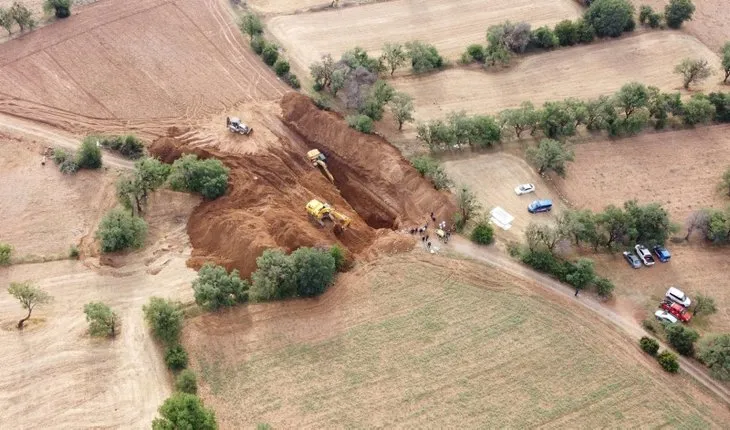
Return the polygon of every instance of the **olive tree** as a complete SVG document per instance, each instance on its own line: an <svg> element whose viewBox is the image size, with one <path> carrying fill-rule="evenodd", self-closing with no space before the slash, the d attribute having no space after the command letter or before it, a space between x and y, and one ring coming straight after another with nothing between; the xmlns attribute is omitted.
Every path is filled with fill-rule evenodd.
<svg viewBox="0 0 730 430"><path fill-rule="evenodd" d="M314 88L317 92L323 89L329 88L332 80L332 76L335 70L335 62L330 54L326 54L321 57L321 61L310 64L310 73L314 81Z"/></svg>
<svg viewBox="0 0 730 430"><path fill-rule="evenodd" d="M225 167L221 161L216 159L198 159L196 155L192 154L187 154L174 161L169 179L171 188L177 191L183 191L196 192L201 194L208 199L214 199L223 195L227 191L229 169Z"/></svg>
<svg viewBox="0 0 730 430"><path fill-rule="evenodd" d="M12 251L13 249L11 245L4 243L0 242L0 266L5 266L10 264L11 263L11 259Z"/></svg>
<svg viewBox="0 0 730 430"><path fill-rule="evenodd" d="M382 50L382 59L387 65L390 70L391 77L393 75L396 69L404 65L408 59L408 56L402 44L398 43L386 43Z"/></svg>
<svg viewBox="0 0 730 430"><path fill-rule="evenodd" d="M724 74L725 74L723 82L727 83L728 78L730 78L730 40L723 45L721 52L722 57L721 62Z"/></svg>
<svg viewBox="0 0 730 430"><path fill-rule="evenodd" d="M0 7L0 27L3 27L8 33L8 35L12 35L12 30L15 23L15 20L10 10L5 8Z"/></svg>
<svg viewBox="0 0 730 430"><path fill-rule="evenodd" d="M583 289L593 282L596 276L594 268L594 264L592 260L585 258L580 258L572 266L565 277L567 282L578 290Z"/></svg>
<svg viewBox="0 0 730 430"><path fill-rule="evenodd" d="M102 219L95 236L101 241L101 248L102 252L113 252L123 250L129 248L140 248L143 246L147 232L147 224L142 218L133 216L130 212L121 208L115 208L108 212Z"/></svg>
<svg viewBox="0 0 730 430"><path fill-rule="evenodd" d="M241 17L239 21L239 29L244 33L248 35L252 39L256 36L263 33L263 25L261 21L258 16L252 13L249 13Z"/></svg>
<svg viewBox="0 0 730 430"><path fill-rule="evenodd" d="M52 297L43 290L29 282L15 283L13 281L8 289L8 293L17 299L20 303L22 307L28 311L27 315L18 321L17 328L22 329L25 323L31 316L32 312L36 306L50 303L52 301Z"/></svg>
<svg viewBox="0 0 730 430"><path fill-rule="evenodd" d="M196 396L192 394L181 392L175 392L160 406L159 411L160 417L153 419L152 426L152 430L175 430L179 429L212 430L217 430L218 428L213 410L206 408L201 400Z"/></svg>
<svg viewBox="0 0 730 430"><path fill-rule="evenodd" d="M631 31L635 28L634 16L635 10L633 5L628 0L594 0L584 15L585 21L593 27L598 37L617 37L626 31Z"/></svg>
<svg viewBox="0 0 730 430"><path fill-rule="evenodd" d="M725 381L730 380L730 333L717 336L711 337L706 340L701 342L698 355L701 361L707 365L710 369L711 374L714 378Z"/></svg>
<svg viewBox="0 0 730 430"><path fill-rule="evenodd" d="M519 139L524 131L530 130L533 135L540 121L540 115L531 102L526 101L521 104L519 108L511 109L507 109L500 112L499 118L502 125L513 130L517 138Z"/></svg>
<svg viewBox="0 0 730 430"><path fill-rule="evenodd" d="M398 124L398 129L401 130L404 123L409 122L413 122L414 120L413 114L414 110L413 100L411 96L402 92L395 92L390 100L389 105L395 119Z"/></svg>
<svg viewBox="0 0 730 430"><path fill-rule="evenodd" d="M717 308L714 299L710 296L700 293L698 293L695 298L695 302L694 313L695 316L705 315L709 315L713 314L717 312Z"/></svg>
<svg viewBox="0 0 730 430"><path fill-rule="evenodd" d="M680 28L683 22L692 19L692 16L695 10L695 7L691 0L670 0L665 9L665 18L668 26L675 29Z"/></svg>
<svg viewBox="0 0 730 430"><path fill-rule="evenodd" d="M698 83L708 78L712 74L712 70L706 59L700 59L684 58L681 63L675 66L674 72L683 76L683 87L688 90L692 83Z"/></svg>
<svg viewBox="0 0 730 430"><path fill-rule="evenodd" d="M461 230L471 218L472 219L481 208L481 205L477 199L475 194L466 186L459 187L457 194L457 205L458 211L455 221L456 230Z"/></svg>
<svg viewBox="0 0 730 430"><path fill-rule="evenodd" d="M684 102L684 113L683 120L685 124L692 126L698 124L711 122L715 115L716 109L708 97L703 94L694 94L689 101Z"/></svg>
<svg viewBox="0 0 730 430"><path fill-rule="evenodd" d="M157 297L151 297L146 305L143 306L144 318L151 327L153 333L156 338L169 345L175 345L178 341L182 331L183 313L178 303Z"/></svg>
<svg viewBox="0 0 730 430"><path fill-rule="evenodd" d="M281 250L277 249L267 249L256 259L257 269L252 275L252 284L248 294L251 301L264 301L289 297L293 296L296 292L297 288L297 281L295 273L295 269L290 258Z"/></svg>
<svg viewBox="0 0 730 430"><path fill-rule="evenodd" d="M89 333L91 336L102 337L115 337L117 333L117 329L119 324L119 317L109 306L101 302L89 302L84 307L84 312L86 316L86 319L89 324Z"/></svg>
<svg viewBox="0 0 730 430"><path fill-rule="evenodd" d="M721 181L718 185L718 189L724 193L729 197L730 197L730 167L728 167L725 171L722 176Z"/></svg>
<svg viewBox="0 0 730 430"><path fill-rule="evenodd" d="M171 171L171 166L153 158L143 158L135 163L135 171L133 175L122 176L117 183L117 196L119 201L128 209L136 211L137 214L142 213L148 197L150 193L163 185L166 181Z"/></svg>
<svg viewBox="0 0 730 430"><path fill-rule="evenodd" d="M680 324L671 324L666 329L667 340L669 344L675 348L681 355L690 356L694 356L694 342L699 339L699 335L695 330Z"/></svg>
<svg viewBox="0 0 730 430"><path fill-rule="evenodd" d="M234 270L229 274L224 267L208 263L199 270L197 279L191 284L194 291L194 297L197 304L207 310L217 310L222 307L229 307L239 303L245 302L248 298L249 283L244 279L240 279L238 270Z"/></svg>
<svg viewBox="0 0 730 430"><path fill-rule="evenodd" d="M43 7L44 12L49 13L53 12L57 18L65 18L70 16L71 12L72 0L44 0Z"/></svg>
<svg viewBox="0 0 730 430"><path fill-rule="evenodd" d="M79 168L94 169L100 168L102 165L102 154L100 146L95 136L87 136L83 141L79 150L76 155L76 163Z"/></svg>
<svg viewBox="0 0 730 430"><path fill-rule="evenodd" d="M35 19L33 18L32 13L26 6L16 1L14 2L9 11L12 18L19 26L22 33L26 29L32 29L35 27L36 23Z"/></svg>
<svg viewBox="0 0 730 430"><path fill-rule="evenodd" d="M297 295L301 297L312 297L322 294L333 281L336 270L336 265L334 257L326 250L304 247L294 250L290 256L296 277L296 287Z"/></svg>
<svg viewBox="0 0 730 430"><path fill-rule="evenodd" d="M537 147L531 147L527 149L526 156L529 162L537 168L540 175L549 170L553 171L560 176L565 176L566 166L567 162L574 160L574 155L572 151L556 140L548 139L542 139Z"/></svg>
<svg viewBox="0 0 730 430"><path fill-rule="evenodd" d="M412 41L405 44L405 48L408 56L411 60L411 63L414 73L425 73L443 67L444 63L443 59L434 46L420 41Z"/></svg>

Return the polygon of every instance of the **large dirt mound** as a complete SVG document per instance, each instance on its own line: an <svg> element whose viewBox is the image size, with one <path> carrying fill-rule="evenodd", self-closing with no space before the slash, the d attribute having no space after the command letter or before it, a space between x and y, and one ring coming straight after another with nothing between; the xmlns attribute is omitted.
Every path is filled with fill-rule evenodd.
<svg viewBox="0 0 730 430"><path fill-rule="evenodd" d="M255 260L266 248L279 247L288 252L302 246L325 246L338 243L353 254L365 257L410 249L414 241L410 237L389 230L425 222L430 212L435 209L442 217L452 216L454 207L448 194L435 191L386 140L354 132L336 115L319 111L306 97L297 94L286 97L282 104L284 116L293 129L304 131L303 138L292 132L279 135L282 144L254 154L233 153L210 147L196 145L194 139L169 137L156 140L150 147L150 153L169 163L185 153L192 153L202 158L216 157L230 169L228 192L225 196L199 205L190 217L187 230L194 249L189 264L196 268L208 260L238 270L246 277L255 269ZM337 237L329 226L323 229L309 221L305 209L306 202L314 198L325 201L354 219L350 228ZM325 152L338 189L326 180L320 172L312 167L306 157L307 149L317 148Z"/></svg>

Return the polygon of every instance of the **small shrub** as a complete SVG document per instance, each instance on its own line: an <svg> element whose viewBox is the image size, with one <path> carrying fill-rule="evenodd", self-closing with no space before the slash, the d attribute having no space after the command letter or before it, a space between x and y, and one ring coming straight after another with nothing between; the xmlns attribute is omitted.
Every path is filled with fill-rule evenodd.
<svg viewBox="0 0 730 430"><path fill-rule="evenodd" d="M615 288L614 284L608 279L600 277L593 282L596 288L597 294L601 297L610 297L612 293Z"/></svg>
<svg viewBox="0 0 730 430"><path fill-rule="evenodd" d="M452 183L443 168L436 159L428 156L420 156L412 159L411 163L416 170L423 176L431 181L435 189L439 190L448 188Z"/></svg>
<svg viewBox="0 0 730 430"><path fill-rule="evenodd" d="M312 101L319 109L327 111L331 111L331 100L327 94L321 93L315 93L309 97L311 97Z"/></svg>
<svg viewBox="0 0 730 430"><path fill-rule="evenodd" d="M82 144L76 156L76 162L79 168L94 169L100 168L102 165L102 155L100 147L97 146L96 139L90 136L83 140Z"/></svg>
<svg viewBox="0 0 730 430"><path fill-rule="evenodd" d="M64 174L72 174L78 171L79 167L79 166L75 160L71 159L65 159L59 166L59 170Z"/></svg>
<svg viewBox="0 0 730 430"><path fill-rule="evenodd" d="M171 189L178 191L186 191L199 193L207 199L214 199L224 195L227 189L229 169L226 168L221 161L213 158L202 160L198 159L196 155L188 154L183 156L174 162L172 167L172 171L169 178Z"/></svg>
<svg viewBox="0 0 730 430"><path fill-rule="evenodd" d="M143 308L144 318L151 327L155 337L161 341L169 345L176 345L182 330L183 313L178 304L170 300L166 300L158 297L151 297L148 303Z"/></svg>
<svg viewBox="0 0 730 430"><path fill-rule="evenodd" d="M295 89L299 89L301 86L300 82L298 78L295 74L289 73L288 75L287 73L286 81L291 87Z"/></svg>
<svg viewBox="0 0 730 430"><path fill-rule="evenodd" d="M557 37L561 46L569 46L578 43L578 31L577 27L573 21L569 20L564 20L556 25L555 30L555 34Z"/></svg>
<svg viewBox="0 0 730 430"><path fill-rule="evenodd" d="M671 28L676 29L680 28L683 22L692 19L695 8L691 0L670 0L669 4L666 5L665 10L665 14L667 25Z"/></svg>
<svg viewBox="0 0 730 430"><path fill-rule="evenodd" d="M195 373L189 369L183 369L177 377L175 383L175 390L180 392L192 394L197 394L197 382Z"/></svg>
<svg viewBox="0 0 730 430"><path fill-rule="evenodd" d="M655 339L645 336L640 339L639 343L642 350L652 356L656 356L658 352L659 348L659 343Z"/></svg>
<svg viewBox="0 0 730 430"><path fill-rule="evenodd" d="M680 367L677 356L669 351L666 350L661 353L657 355L657 360L664 370L671 373L677 373Z"/></svg>
<svg viewBox="0 0 730 430"><path fill-rule="evenodd" d="M492 227L488 222L484 221L480 221L473 229L471 235L471 240L476 243L483 245L487 245L492 243L494 239L494 231Z"/></svg>
<svg viewBox="0 0 730 430"><path fill-rule="evenodd" d="M730 381L730 334L723 334L704 339L700 346L699 357L703 363L704 363L710 368L711 374L714 378L724 381Z"/></svg>
<svg viewBox="0 0 730 430"><path fill-rule="evenodd" d="M72 3L72 0L45 0L43 6L43 10L47 13L54 12L54 15L58 18L67 18L71 13L70 11Z"/></svg>
<svg viewBox="0 0 730 430"><path fill-rule="evenodd" d="M96 235L97 238L101 240L101 248L102 252L114 252L129 248L139 248L143 246L147 231L147 223L141 218L135 217L129 212L120 208L116 208L107 213L100 222Z"/></svg>
<svg viewBox="0 0 730 430"><path fill-rule="evenodd" d="M351 115L346 118L346 120L349 126L361 132L369 134L372 133L374 125L372 119L366 115L358 114L360 115Z"/></svg>
<svg viewBox="0 0 730 430"><path fill-rule="evenodd" d="M484 46L480 44L472 44L467 47L467 53L470 58L475 61L482 63L484 63L486 56Z"/></svg>
<svg viewBox="0 0 730 430"><path fill-rule="evenodd" d="M333 281L336 270L336 263L333 256L328 252L320 249L303 247L294 251L289 257L292 262L296 276L297 290L298 297L313 297L322 294Z"/></svg>
<svg viewBox="0 0 730 430"><path fill-rule="evenodd" d="M79 255L79 251L76 245L71 245L70 249L69 250L69 258L74 259L78 259L80 254Z"/></svg>
<svg viewBox="0 0 730 430"><path fill-rule="evenodd" d="M657 323L655 320L651 319L646 319L642 321L642 326L648 331L656 334L658 330L657 329Z"/></svg>
<svg viewBox="0 0 730 430"><path fill-rule="evenodd" d="M177 371L186 368L188 363L188 355L180 343L171 347L167 348L165 355L165 362L170 370Z"/></svg>
<svg viewBox="0 0 730 430"><path fill-rule="evenodd" d="M532 45L539 48L548 49L552 49L559 45L559 39L557 35L547 26L543 26L536 29L532 32L531 37L531 41Z"/></svg>
<svg viewBox="0 0 730 430"><path fill-rule="evenodd" d="M144 146L143 142L133 135L128 135L121 138L122 142L118 150L120 154L128 158L133 159L137 159L141 158L144 154Z"/></svg>
<svg viewBox="0 0 730 430"><path fill-rule="evenodd" d="M250 44L250 45L252 49L257 55L261 55L263 51L267 44L266 40L262 37L258 35L256 35L251 39Z"/></svg>
<svg viewBox="0 0 730 430"><path fill-rule="evenodd" d="M694 316L706 315L710 315L716 313L717 309L715 303L714 298L708 296L701 293L696 294L694 312Z"/></svg>
<svg viewBox="0 0 730 430"><path fill-rule="evenodd" d="M275 64L279 56L277 47L272 44L267 44L264 48L261 54L263 60L267 65L272 66Z"/></svg>
<svg viewBox="0 0 730 430"><path fill-rule="evenodd" d="M0 266L5 266L10 264L11 262L12 246L8 244L2 243L0 243Z"/></svg>
<svg viewBox="0 0 730 430"><path fill-rule="evenodd" d="M69 153L65 150L61 148L55 148L52 154L52 158L55 164L59 165L63 163L65 161L70 158Z"/></svg>
<svg viewBox="0 0 730 430"><path fill-rule="evenodd" d="M694 330L680 324L673 324L666 327L667 342L678 351L681 355L690 356L694 356L694 342L699 338L699 334Z"/></svg>
<svg viewBox="0 0 730 430"><path fill-rule="evenodd" d="M282 58L280 58L275 62L273 67L276 74L281 77L285 75L289 72L290 68L290 65L288 61Z"/></svg>

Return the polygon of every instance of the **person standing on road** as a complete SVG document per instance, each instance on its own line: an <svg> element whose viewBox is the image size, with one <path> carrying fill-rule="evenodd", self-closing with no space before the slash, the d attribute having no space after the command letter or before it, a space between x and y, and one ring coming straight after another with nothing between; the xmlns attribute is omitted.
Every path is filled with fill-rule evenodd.
<svg viewBox="0 0 730 430"><path fill-rule="evenodd" d="M575 295L573 296L578 297L579 291L579 289L576 289L575 294Z"/></svg>

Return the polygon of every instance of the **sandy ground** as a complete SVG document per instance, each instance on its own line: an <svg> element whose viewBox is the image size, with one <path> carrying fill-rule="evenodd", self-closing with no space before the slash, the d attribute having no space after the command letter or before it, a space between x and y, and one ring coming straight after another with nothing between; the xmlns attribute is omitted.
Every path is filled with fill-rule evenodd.
<svg viewBox="0 0 730 430"><path fill-rule="evenodd" d="M359 46L375 54L387 42L403 42L419 39L434 44L442 54L454 60L471 43L484 43L487 27L507 20L528 22L536 27L578 17L582 10L578 4L571 0L550 1L516 0L493 0L489 2L478 0L399 0L302 15L276 16L266 21L267 28L286 50L290 60L298 65L300 69L307 70L310 64L329 52L336 59L346 50Z"/></svg>
<svg viewBox="0 0 730 430"><path fill-rule="evenodd" d="M648 132L634 137L616 140L602 140L576 145L574 149L576 162L569 164L565 181L557 178L556 183L574 206L600 210L608 204L622 205L625 200L635 199L643 203L658 202L668 209L674 221L683 224L686 218L692 211L707 207L723 208L729 201L716 187L729 162L727 155L730 150L730 125L717 125L692 129L656 133Z"/></svg>
<svg viewBox="0 0 730 430"><path fill-rule="evenodd" d="M3 288L11 282L31 280L54 297L54 303L36 309L27 328L22 333L15 330L15 324L24 314L17 301L4 292L0 296L0 359L4 364L0 370L0 428L32 429L37 428L147 428L162 401L170 394L170 381L159 349L154 343L143 321L141 307L153 295L190 301L192 296L190 284L196 273L184 265L190 252L185 231L187 217L198 199L185 194L164 191L151 198L147 219L150 229L147 248L141 253L115 259L126 266L120 269L98 266L93 258L83 261L60 261L41 264L16 265L0 269L0 284ZM86 302L102 300L118 312L122 322L121 334L114 341L90 339L86 333L87 326L82 309ZM58 220L49 207L44 213L47 225L58 225ZM78 209L89 209L88 204Z"/></svg>
<svg viewBox="0 0 730 430"><path fill-rule="evenodd" d="M441 257L426 258L406 255L385 259L342 276L335 287L319 299L257 305L194 318L187 323L183 340L191 353L193 366L202 376L201 395L215 410L222 429L232 429L264 422L276 427L447 427L456 422L469 427L533 427L542 425L553 428L604 426L720 426L730 418L726 409L682 376L670 377L615 329L574 303L572 298L545 298L529 284L484 266Z"/></svg>
<svg viewBox="0 0 730 430"><path fill-rule="evenodd" d="M555 190L538 175L535 169L530 166L521 158L502 152L495 152L443 160L442 165L456 187L466 184L476 195L483 208L483 213L488 216L489 211L498 205L515 217L512 228L506 231L496 228L497 237L507 240L522 241L524 230L530 222L551 222L564 206ZM554 208L551 213L531 214L527 211L527 206L533 201L539 199L551 199L554 203ZM536 185L536 192L517 197L514 191L515 186L524 183L531 183Z"/></svg>
<svg viewBox="0 0 730 430"><path fill-rule="evenodd" d="M297 14L309 12L326 10L331 7L332 0L247 0L246 3L248 7L260 14L270 15L271 14ZM369 3L373 3L380 0L340 0L340 7L349 7Z"/></svg>
<svg viewBox="0 0 730 430"><path fill-rule="evenodd" d="M693 2L696 9L692 20L683 24L681 31L694 35L714 51L719 50L724 43L730 39L730 26L726 23L730 22L730 10L726 0L699 0ZM665 5L670 2L667 0L632 0L638 10L641 5L650 5L656 10L663 13Z"/></svg>
<svg viewBox="0 0 730 430"><path fill-rule="evenodd" d="M42 120L68 128L68 122L78 122L88 128L104 129L105 119L138 120L142 118L168 119L175 118L178 125L191 119L220 111L240 102L258 100L273 100L283 95L288 89L250 50L244 48L244 40L234 23L225 4L216 0L132 0L128 1L104 1L85 7L78 14L3 44L0 56L0 111Z"/></svg>
<svg viewBox="0 0 730 430"><path fill-rule="evenodd" d="M532 55L521 58L509 69L499 72L486 72L476 67L451 69L421 77L410 76L398 78L392 82L397 89L413 95L415 102L415 117L419 120L428 120L443 117L453 111L465 110L470 113L496 113L506 108L516 107L524 101L530 101L540 107L545 101L560 100L570 97L585 99L612 94L627 82L636 81L655 86L667 91L679 91L682 83L680 77L673 73L674 66L685 57L702 57L708 59L715 69L715 75L694 89L708 92L720 88L719 57L692 36L676 32L666 32L654 31L613 41L608 41Z"/></svg>
<svg viewBox="0 0 730 430"><path fill-rule="evenodd" d="M43 146L9 137L0 135L0 169L2 176L0 183L0 202L3 221L0 225L0 241L8 243L14 247L16 256L22 260L33 256L48 257L55 255L66 256L71 245L78 245L82 238L93 233L102 214L113 205L115 193L114 185L117 175L113 173L83 170L74 175L63 175L50 159L45 166L41 165ZM54 221L60 219L65 220L61 224Z"/></svg>

